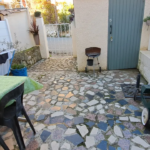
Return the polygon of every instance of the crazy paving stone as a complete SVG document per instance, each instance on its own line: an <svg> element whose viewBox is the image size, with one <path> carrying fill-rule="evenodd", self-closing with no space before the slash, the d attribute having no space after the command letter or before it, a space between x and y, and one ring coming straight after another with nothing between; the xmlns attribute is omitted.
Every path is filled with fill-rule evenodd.
<svg viewBox="0 0 150 150"><path fill-rule="evenodd" d="M63 123L64 121L64 116L60 116L56 117L50 118L50 124Z"/></svg>
<svg viewBox="0 0 150 150"><path fill-rule="evenodd" d="M116 119L116 123L121 123L121 121L117 120Z"/></svg>
<svg viewBox="0 0 150 150"><path fill-rule="evenodd" d="M72 150L87 150L85 147L81 146L77 147Z"/></svg>
<svg viewBox="0 0 150 150"><path fill-rule="evenodd" d="M35 118L36 117L32 114L33 115L29 115L30 120L34 120Z"/></svg>
<svg viewBox="0 0 150 150"><path fill-rule="evenodd" d="M124 113L125 114L131 114L132 112L127 109L126 109Z"/></svg>
<svg viewBox="0 0 150 150"><path fill-rule="evenodd" d="M149 135L144 135L143 138L149 145L150 143L150 135L148 134Z"/></svg>
<svg viewBox="0 0 150 150"><path fill-rule="evenodd" d="M45 130L44 130L40 136L43 142L45 142L48 137L50 136L51 132L49 132Z"/></svg>
<svg viewBox="0 0 150 150"><path fill-rule="evenodd" d="M141 116L142 112L136 111L134 113L135 116Z"/></svg>
<svg viewBox="0 0 150 150"><path fill-rule="evenodd" d="M115 147L111 146L110 147L109 145L108 150L116 150Z"/></svg>
<svg viewBox="0 0 150 150"><path fill-rule="evenodd" d="M106 135L111 135L112 134L111 130L107 132Z"/></svg>
<svg viewBox="0 0 150 150"><path fill-rule="evenodd" d="M96 121L95 117L97 116L94 114L88 113L85 118L90 119L88 120Z"/></svg>
<svg viewBox="0 0 150 150"><path fill-rule="evenodd" d="M99 122L97 126L100 127L98 128L104 131L108 130L107 129L107 125L108 127L107 123L101 122Z"/></svg>
<svg viewBox="0 0 150 150"><path fill-rule="evenodd" d="M40 115L37 120L38 121L44 120L45 119L45 115Z"/></svg>
<svg viewBox="0 0 150 150"><path fill-rule="evenodd" d="M73 123L73 121L67 118L66 119L65 117L64 122L67 126L72 127Z"/></svg>
<svg viewBox="0 0 150 150"><path fill-rule="evenodd" d="M51 117L55 117L64 115L64 112L62 111L56 111L58 112L53 112L55 113L51 114Z"/></svg>
<svg viewBox="0 0 150 150"><path fill-rule="evenodd" d="M146 148L150 147L150 145L143 140L143 139L138 136L137 136L133 139L132 140L133 142L142 146L145 148Z"/></svg>
<svg viewBox="0 0 150 150"><path fill-rule="evenodd" d="M108 119L103 115L98 114L97 118L99 122L100 121L106 121Z"/></svg>
<svg viewBox="0 0 150 150"><path fill-rule="evenodd" d="M125 128L125 126L121 124L119 126L123 131Z"/></svg>
<svg viewBox="0 0 150 150"><path fill-rule="evenodd" d="M91 131L90 135L97 135L97 134L99 130L98 128L93 127Z"/></svg>
<svg viewBox="0 0 150 150"><path fill-rule="evenodd" d="M99 92L97 93L96 94L96 95L102 98L105 96L101 93Z"/></svg>
<svg viewBox="0 0 150 150"><path fill-rule="evenodd" d="M71 92L69 92L66 96L66 98L69 98L73 96L74 94Z"/></svg>
<svg viewBox="0 0 150 150"><path fill-rule="evenodd" d="M104 140L100 142L97 146L97 148L101 149L102 150L107 150L107 141Z"/></svg>
<svg viewBox="0 0 150 150"><path fill-rule="evenodd" d="M26 150L36 150L39 146L38 142L34 140L35 141L30 141L29 145L26 147Z"/></svg>
<svg viewBox="0 0 150 150"><path fill-rule="evenodd" d="M83 123L84 121L83 117L74 117L73 122L75 125Z"/></svg>
<svg viewBox="0 0 150 150"><path fill-rule="evenodd" d="M86 94L86 96L88 99L89 100L93 100L94 96L92 95Z"/></svg>
<svg viewBox="0 0 150 150"><path fill-rule="evenodd" d="M54 140L51 144L52 150L59 150L59 148L60 144L55 141Z"/></svg>
<svg viewBox="0 0 150 150"><path fill-rule="evenodd" d="M129 103L125 100L121 100L117 102L119 103L119 104L123 106L128 104Z"/></svg>
<svg viewBox="0 0 150 150"><path fill-rule="evenodd" d="M118 141L118 145L124 150L129 150L130 145L130 141L126 139L121 139Z"/></svg>
<svg viewBox="0 0 150 150"><path fill-rule="evenodd" d="M110 114L107 114L106 117L110 118L114 118L114 116Z"/></svg>
<svg viewBox="0 0 150 150"><path fill-rule="evenodd" d="M76 146L83 142L84 141L80 135L78 134L74 134L76 135L67 136L64 138L74 144Z"/></svg>
<svg viewBox="0 0 150 150"><path fill-rule="evenodd" d="M136 130L131 133L137 135L142 135L142 133L138 130Z"/></svg>
<svg viewBox="0 0 150 150"><path fill-rule="evenodd" d="M68 128L63 124L57 124L57 127L61 128L65 130Z"/></svg>
<svg viewBox="0 0 150 150"><path fill-rule="evenodd" d="M65 142L64 144L63 142L63 146L62 144L61 149L65 149L70 150L71 148L70 144Z"/></svg>
<svg viewBox="0 0 150 150"><path fill-rule="evenodd" d="M55 129L51 134L52 141L53 140L58 141L59 142L63 140L64 130L59 128Z"/></svg>
<svg viewBox="0 0 150 150"><path fill-rule="evenodd" d="M121 130L116 124L114 127L114 132L117 136L122 137L123 137L123 135Z"/></svg>
<svg viewBox="0 0 150 150"><path fill-rule="evenodd" d="M89 148L95 145L95 141L94 137L90 136L86 136L86 139L85 144L87 148Z"/></svg>
<svg viewBox="0 0 150 150"><path fill-rule="evenodd" d="M49 124L50 122L50 117L48 117L44 122L44 124Z"/></svg>
<svg viewBox="0 0 150 150"><path fill-rule="evenodd" d="M145 129L144 128L143 124L141 123L136 123L136 127L140 129L141 130Z"/></svg>
<svg viewBox="0 0 150 150"><path fill-rule="evenodd" d="M124 132L123 130L123 133L126 139L127 138L131 138L132 136L131 132L129 130L125 130Z"/></svg>
<svg viewBox="0 0 150 150"><path fill-rule="evenodd" d="M72 115L76 115L78 113L76 111L71 108L67 108L66 111L68 113Z"/></svg>
<svg viewBox="0 0 150 150"><path fill-rule="evenodd" d="M61 107L55 106L50 108L52 109L50 110L57 111L61 110Z"/></svg>
<svg viewBox="0 0 150 150"><path fill-rule="evenodd" d="M108 138L108 140L110 144L114 144L116 142L117 138L112 135Z"/></svg>
<svg viewBox="0 0 150 150"><path fill-rule="evenodd" d="M106 99L104 100L108 103L111 103L117 100L115 99Z"/></svg>
<svg viewBox="0 0 150 150"><path fill-rule="evenodd" d="M133 124L129 122L125 122L122 124L130 130L130 131L135 130L135 126L131 125Z"/></svg>
<svg viewBox="0 0 150 150"><path fill-rule="evenodd" d="M70 135L76 133L76 129L70 128L68 128L65 133L65 135Z"/></svg>
<svg viewBox="0 0 150 150"><path fill-rule="evenodd" d="M76 106L76 104L74 103L68 106L71 108L75 108Z"/></svg>
<svg viewBox="0 0 150 150"><path fill-rule="evenodd" d="M134 111L139 110L139 108L134 106L135 105L129 105L129 109Z"/></svg>
<svg viewBox="0 0 150 150"><path fill-rule="evenodd" d="M88 130L86 126L87 125L76 125L77 128L82 136L83 137L88 134L89 131Z"/></svg>
<svg viewBox="0 0 150 150"><path fill-rule="evenodd" d="M87 122L86 125L88 125L90 128L94 126L95 124L95 122L91 121Z"/></svg>
<svg viewBox="0 0 150 150"><path fill-rule="evenodd" d="M104 135L102 133L98 133L98 134L94 136L94 137L97 142L101 141L105 139Z"/></svg>
<svg viewBox="0 0 150 150"><path fill-rule="evenodd" d="M110 119L107 121L110 126L113 127L114 123L114 120Z"/></svg>

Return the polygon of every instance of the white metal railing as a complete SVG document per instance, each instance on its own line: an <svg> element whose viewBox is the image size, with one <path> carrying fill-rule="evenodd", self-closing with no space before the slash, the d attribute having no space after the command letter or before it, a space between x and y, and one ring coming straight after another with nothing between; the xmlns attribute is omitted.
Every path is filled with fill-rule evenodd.
<svg viewBox="0 0 150 150"><path fill-rule="evenodd" d="M63 55L72 56L72 44L71 29L71 25L68 23L65 23L61 24L47 24L45 25L47 36L49 50L52 55L52 56L57 55L61 55L61 56Z"/></svg>

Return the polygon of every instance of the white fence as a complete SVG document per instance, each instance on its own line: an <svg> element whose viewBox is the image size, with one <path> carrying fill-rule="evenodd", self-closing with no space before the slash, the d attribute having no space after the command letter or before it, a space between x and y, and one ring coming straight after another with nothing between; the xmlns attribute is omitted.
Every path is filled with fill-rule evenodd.
<svg viewBox="0 0 150 150"><path fill-rule="evenodd" d="M62 24L47 24L45 25L47 36L49 52L53 55L52 56L56 55L67 56L72 56L73 51L72 44L71 29L71 25L68 23L64 23Z"/></svg>

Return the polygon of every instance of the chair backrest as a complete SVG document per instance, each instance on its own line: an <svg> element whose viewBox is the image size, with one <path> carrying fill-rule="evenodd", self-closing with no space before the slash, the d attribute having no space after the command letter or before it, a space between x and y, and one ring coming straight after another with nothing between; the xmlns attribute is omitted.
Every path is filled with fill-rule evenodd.
<svg viewBox="0 0 150 150"><path fill-rule="evenodd" d="M3 115L6 104L12 100L16 100L16 111L20 111L22 108L23 99L24 87L24 83L22 84L6 94L7 95L4 95L0 101L0 117L4 116Z"/></svg>
<svg viewBox="0 0 150 150"><path fill-rule="evenodd" d="M101 52L101 48L95 47L89 47L91 48L86 48L85 51L86 56L87 55L93 53L95 53L100 54Z"/></svg>

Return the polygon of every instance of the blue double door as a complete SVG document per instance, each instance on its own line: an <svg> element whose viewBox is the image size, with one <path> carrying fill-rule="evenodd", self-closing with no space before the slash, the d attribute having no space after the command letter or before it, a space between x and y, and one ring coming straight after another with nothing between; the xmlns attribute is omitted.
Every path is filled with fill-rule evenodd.
<svg viewBox="0 0 150 150"><path fill-rule="evenodd" d="M145 0L109 0L109 14L108 23L109 21L108 30L108 69L111 70L118 69L122 69L137 68L139 53L140 47L141 35L143 20L144 8L145 4Z"/></svg>

